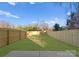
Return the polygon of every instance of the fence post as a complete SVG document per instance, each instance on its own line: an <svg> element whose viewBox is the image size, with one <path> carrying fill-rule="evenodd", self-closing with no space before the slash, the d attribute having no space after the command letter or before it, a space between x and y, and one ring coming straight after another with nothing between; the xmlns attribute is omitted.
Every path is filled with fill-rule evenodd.
<svg viewBox="0 0 79 59"><path fill-rule="evenodd" d="M25 32L25 40L26 38L26 30Z"/></svg>
<svg viewBox="0 0 79 59"><path fill-rule="evenodd" d="M26 33L26 39L27 37L27 31Z"/></svg>
<svg viewBox="0 0 79 59"><path fill-rule="evenodd" d="M9 45L9 28L7 31L7 45Z"/></svg>
<svg viewBox="0 0 79 59"><path fill-rule="evenodd" d="M21 31L19 29L19 40L21 40Z"/></svg>

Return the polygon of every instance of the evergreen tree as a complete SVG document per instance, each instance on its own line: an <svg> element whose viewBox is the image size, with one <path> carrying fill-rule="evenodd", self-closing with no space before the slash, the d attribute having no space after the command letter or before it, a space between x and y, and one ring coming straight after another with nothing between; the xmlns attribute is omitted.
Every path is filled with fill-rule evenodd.
<svg viewBox="0 0 79 59"><path fill-rule="evenodd" d="M57 22L54 26L54 30L57 31L61 30L60 29L59 23L58 25Z"/></svg>

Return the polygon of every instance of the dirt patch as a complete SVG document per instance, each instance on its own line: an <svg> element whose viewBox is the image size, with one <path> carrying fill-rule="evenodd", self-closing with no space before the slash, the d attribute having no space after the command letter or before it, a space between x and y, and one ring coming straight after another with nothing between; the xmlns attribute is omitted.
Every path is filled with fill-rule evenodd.
<svg viewBox="0 0 79 59"><path fill-rule="evenodd" d="M37 44L41 47L43 48L46 47L46 43L43 39L34 37L29 37L29 39L33 41L33 42Z"/></svg>
<svg viewBox="0 0 79 59"><path fill-rule="evenodd" d="M28 31L27 34L27 36L38 35L40 35L40 31Z"/></svg>

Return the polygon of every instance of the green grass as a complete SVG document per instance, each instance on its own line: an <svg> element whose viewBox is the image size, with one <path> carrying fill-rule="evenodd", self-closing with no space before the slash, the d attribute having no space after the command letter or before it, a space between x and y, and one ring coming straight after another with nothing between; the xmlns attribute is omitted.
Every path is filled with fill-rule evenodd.
<svg viewBox="0 0 79 59"><path fill-rule="evenodd" d="M40 51L38 50L43 51L61 51L72 50L76 50L77 52L76 51L76 56L79 56L79 48L65 43L58 40L54 38L50 37L46 34L41 34L43 35L36 36L34 37L41 38L44 42L45 40L45 44L46 43L44 48L41 47L37 44L28 39L21 40L16 42L4 47L0 48L0 56L4 56L11 51L14 51L12 50L17 51Z"/></svg>
<svg viewBox="0 0 79 59"><path fill-rule="evenodd" d="M32 40L27 39L25 40L21 40L9 45L2 48L0 48L0 56L4 56L5 55L9 52L14 50L15 52L15 50L18 51L40 51L38 50L42 48L41 47L31 41Z"/></svg>
<svg viewBox="0 0 79 59"><path fill-rule="evenodd" d="M63 51L64 51L68 50L75 54L75 55L79 57L79 47L74 46L63 42L49 36L45 34L43 35L41 35L37 37L41 38L47 42L47 45L46 50L53 51L57 51L55 50L60 51L58 50ZM74 51L75 51L75 52L74 53Z"/></svg>

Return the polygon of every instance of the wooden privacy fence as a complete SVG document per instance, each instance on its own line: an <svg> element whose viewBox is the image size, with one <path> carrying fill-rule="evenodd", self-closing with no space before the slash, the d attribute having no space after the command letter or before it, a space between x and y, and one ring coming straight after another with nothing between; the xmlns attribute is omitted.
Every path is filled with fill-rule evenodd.
<svg viewBox="0 0 79 59"><path fill-rule="evenodd" d="M75 46L79 47L79 29L74 29L76 30L71 30L59 31L48 31L48 35L57 39L61 41L65 42L69 44L71 44Z"/></svg>
<svg viewBox="0 0 79 59"><path fill-rule="evenodd" d="M26 31L17 30L13 29L0 29L0 47L2 47L6 45L8 45L18 40L25 39L27 35L26 36Z"/></svg>

